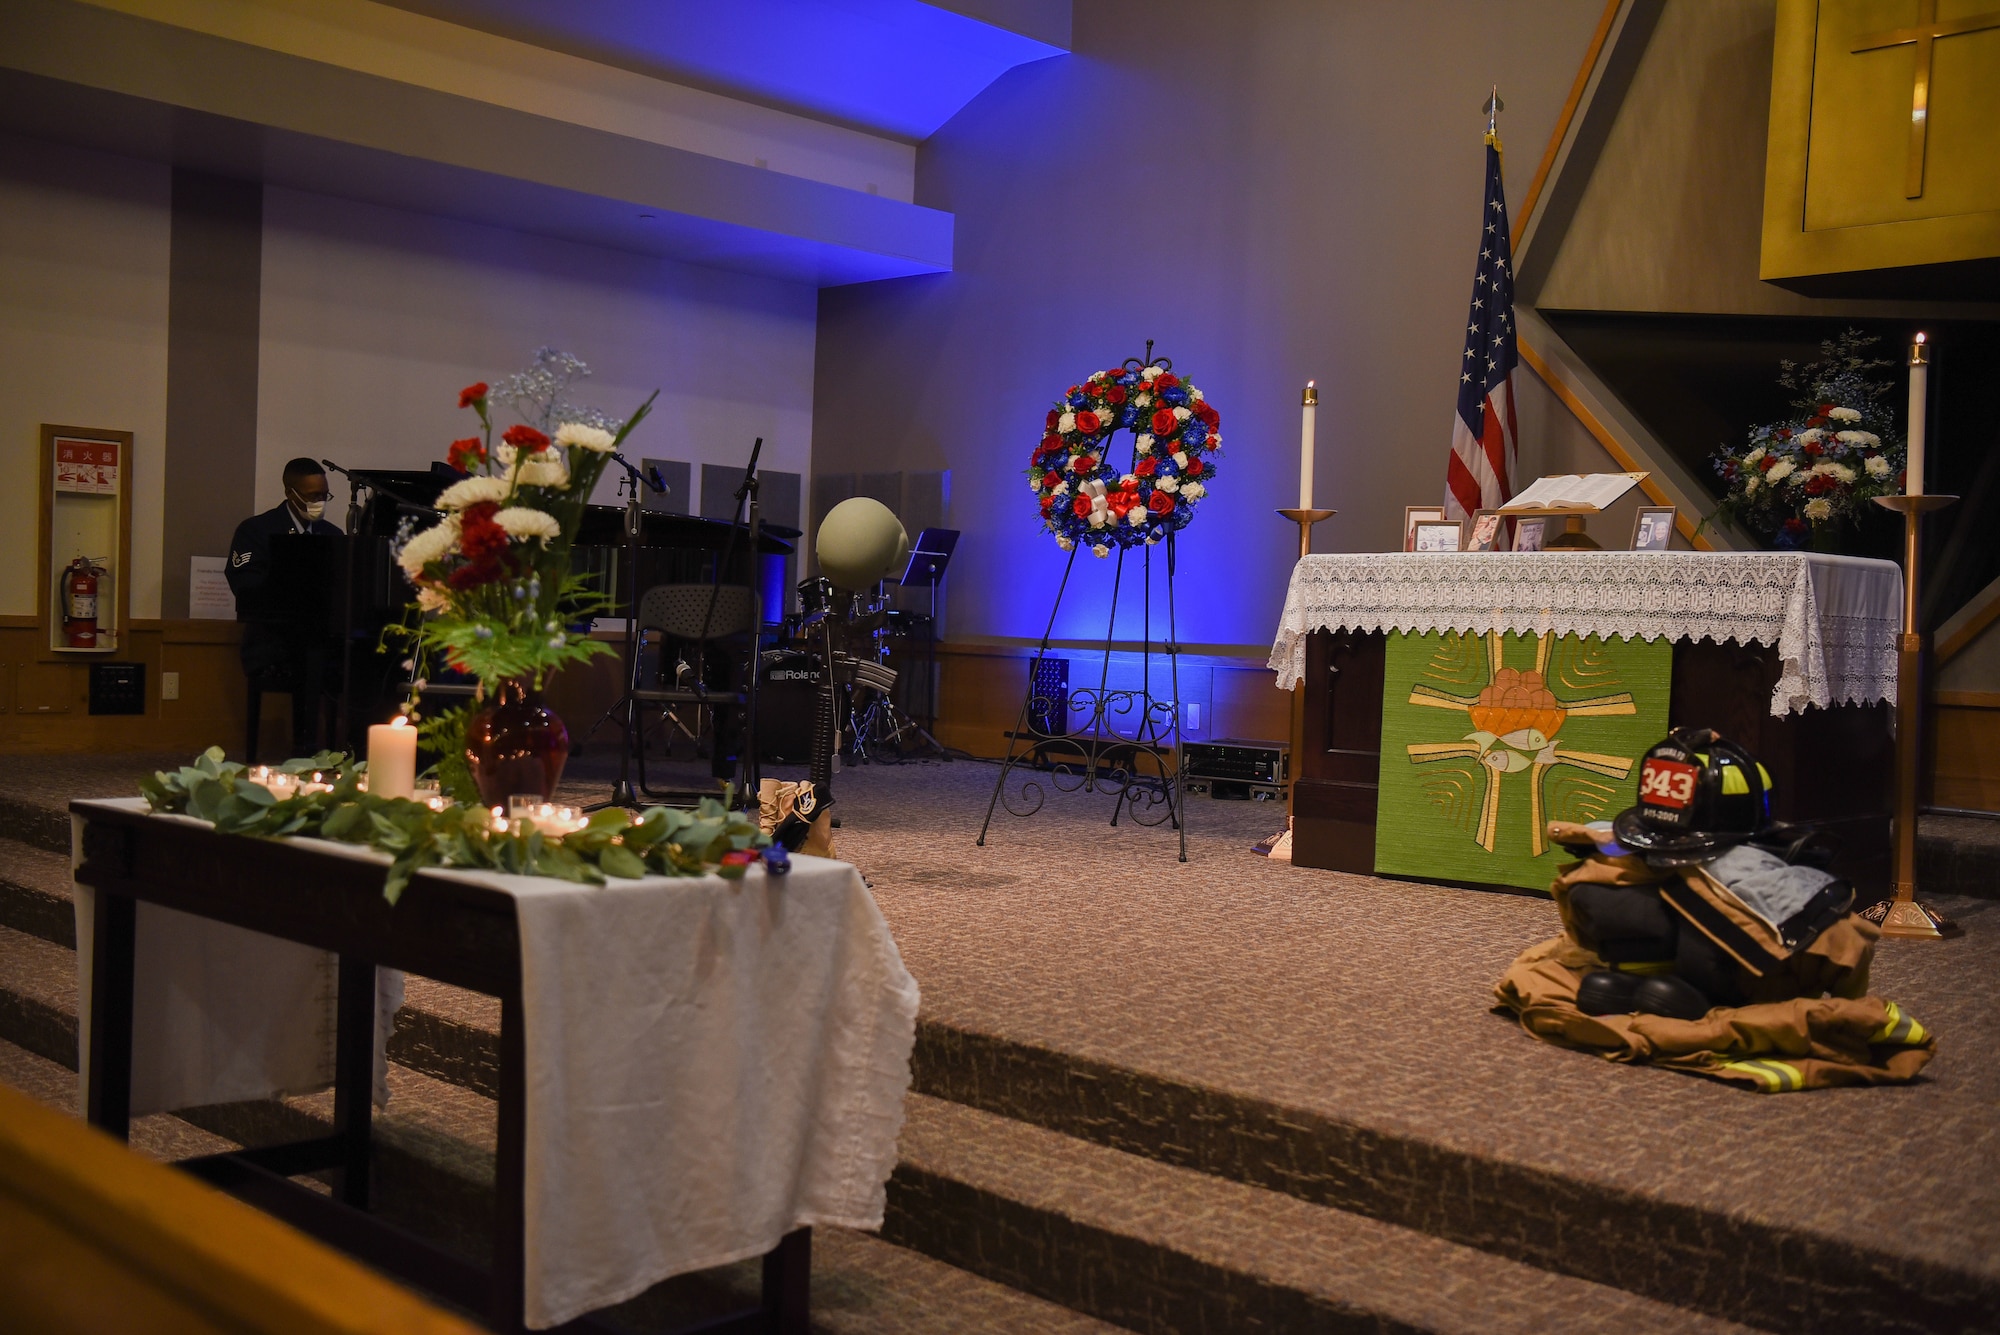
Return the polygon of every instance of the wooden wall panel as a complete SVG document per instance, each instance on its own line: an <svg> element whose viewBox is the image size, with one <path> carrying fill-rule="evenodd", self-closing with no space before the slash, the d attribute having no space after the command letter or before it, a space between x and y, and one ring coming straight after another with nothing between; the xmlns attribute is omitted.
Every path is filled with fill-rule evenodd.
<svg viewBox="0 0 2000 1335"><path fill-rule="evenodd" d="M2000 813L2000 692L1937 691L1929 734L1931 753L1929 803L1935 806Z"/></svg>
<svg viewBox="0 0 2000 1335"><path fill-rule="evenodd" d="M45 632L32 617L10 617L0 622L0 754L153 752L193 754L213 743L240 754L243 738L244 684L238 661L239 627L233 622L140 620L132 623L125 650L114 661L143 663L146 671L147 712L133 716L92 716L88 711L88 662L54 656L46 649ZM161 672L179 672L181 699L161 700ZM283 726L283 703L277 703L278 726Z"/></svg>

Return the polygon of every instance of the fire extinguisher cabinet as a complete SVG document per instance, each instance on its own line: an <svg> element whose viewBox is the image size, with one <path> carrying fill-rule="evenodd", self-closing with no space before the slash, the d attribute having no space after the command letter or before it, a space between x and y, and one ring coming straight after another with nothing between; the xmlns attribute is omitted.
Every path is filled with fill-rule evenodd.
<svg viewBox="0 0 2000 1335"><path fill-rule="evenodd" d="M40 577L39 614L48 631L48 647L53 654L86 656L115 654L124 645L129 614L131 433L44 425L41 432Z"/></svg>

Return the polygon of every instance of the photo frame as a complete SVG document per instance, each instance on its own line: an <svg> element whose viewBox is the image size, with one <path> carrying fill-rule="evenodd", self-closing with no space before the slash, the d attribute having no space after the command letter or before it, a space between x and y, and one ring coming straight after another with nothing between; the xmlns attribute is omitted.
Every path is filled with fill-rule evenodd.
<svg viewBox="0 0 2000 1335"><path fill-rule="evenodd" d="M1489 552L1501 549L1500 544L1503 534L1504 518L1497 509L1480 509L1475 512L1466 531L1463 550L1470 552Z"/></svg>
<svg viewBox="0 0 2000 1335"><path fill-rule="evenodd" d="M1544 550L1544 537L1548 520L1544 517L1516 518L1514 540L1511 550L1518 552L1539 552Z"/></svg>
<svg viewBox="0 0 2000 1335"><path fill-rule="evenodd" d="M1673 506L1641 507L1637 512L1629 550L1636 551L1663 552L1671 549L1677 511Z"/></svg>
<svg viewBox="0 0 2000 1335"><path fill-rule="evenodd" d="M1405 511L1403 551L1408 552L1414 551L1414 532L1416 524L1421 521L1440 521L1444 519L1444 510L1442 506L1406 506Z"/></svg>
<svg viewBox="0 0 2000 1335"><path fill-rule="evenodd" d="M1463 550L1465 521L1440 519L1418 519L1413 528L1414 551L1421 553L1456 553Z"/></svg>

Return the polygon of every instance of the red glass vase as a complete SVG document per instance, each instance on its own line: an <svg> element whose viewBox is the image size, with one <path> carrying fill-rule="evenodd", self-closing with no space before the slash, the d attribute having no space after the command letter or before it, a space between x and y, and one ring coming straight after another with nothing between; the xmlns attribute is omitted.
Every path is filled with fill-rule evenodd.
<svg viewBox="0 0 2000 1335"><path fill-rule="evenodd" d="M466 757L484 805L504 808L511 796L534 793L550 801L563 771L570 749L569 735L561 718L546 706L539 691L518 680L502 681L492 701L473 715L466 729Z"/></svg>

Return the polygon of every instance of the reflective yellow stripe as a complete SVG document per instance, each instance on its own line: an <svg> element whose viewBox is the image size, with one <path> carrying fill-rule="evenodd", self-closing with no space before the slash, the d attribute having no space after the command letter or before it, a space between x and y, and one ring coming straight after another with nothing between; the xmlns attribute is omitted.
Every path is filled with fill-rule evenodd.
<svg viewBox="0 0 2000 1335"><path fill-rule="evenodd" d="M1892 1002L1885 1002L1886 1021L1871 1037L1871 1042L1914 1046L1927 1042L1927 1032L1918 1021L1902 1012L1897 1004Z"/></svg>
<svg viewBox="0 0 2000 1335"><path fill-rule="evenodd" d="M1657 961L1653 962L1631 962L1614 964L1612 968L1619 972L1641 975L1659 975L1671 972L1675 967L1675 961Z"/></svg>
<svg viewBox="0 0 2000 1335"><path fill-rule="evenodd" d="M1794 1092L1803 1089L1803 1073L1788 1063L1764 1059L1723 1062L1721 1069L1749 1076L1757 1081L1763 1093Z"/></svg>

